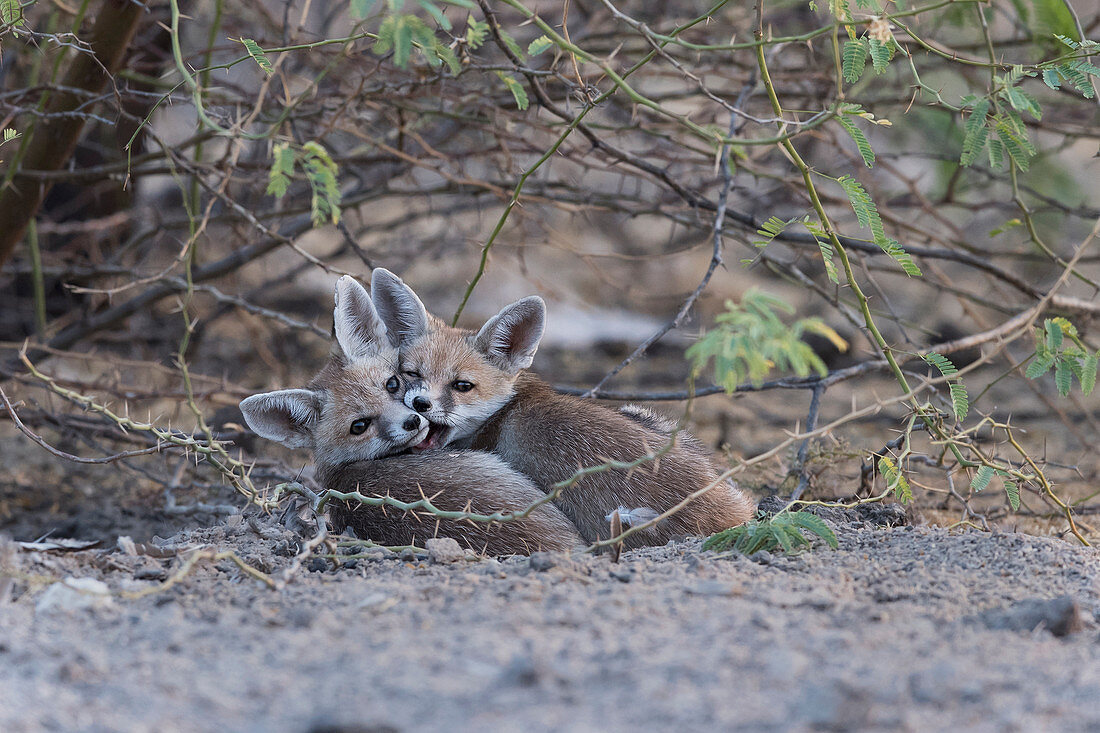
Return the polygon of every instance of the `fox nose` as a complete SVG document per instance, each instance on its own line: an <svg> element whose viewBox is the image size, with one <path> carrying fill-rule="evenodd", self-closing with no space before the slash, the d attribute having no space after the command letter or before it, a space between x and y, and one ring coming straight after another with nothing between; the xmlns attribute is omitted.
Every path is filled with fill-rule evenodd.
<svg viewBox="0 0 1100 733"><path fill-rule="evenodd" d="M422 413L428 411L433 406L430 400L422 396L415 396L412 401L412 406L417 412Z"/></svg>
<svg viewBox="0 0 1100 733"><path fill-rule="evenodd" d="M417 414L411 414L404 422L402 425L403 429L410 432L420 429L422 418Z"/></svg>

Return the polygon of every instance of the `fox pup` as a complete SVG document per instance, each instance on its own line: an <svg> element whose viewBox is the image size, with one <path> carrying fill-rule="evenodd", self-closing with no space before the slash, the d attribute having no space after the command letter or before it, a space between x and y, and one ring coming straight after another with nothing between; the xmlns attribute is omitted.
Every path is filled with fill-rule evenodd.
<svg viewBox="0 0 1100 733"><path fill-rule="evenodd" d="M543 495L532 482L487 452L464 450L398 455L427 440L430 430L428 421L400 401L402 386L398 371L398 354L363 287L346 275L336 284L334 321L336 340L330 360L305 389L289 389L249 396L240 405L247 423L257 434L292 448L312 448L317 466L317 478L323 487L343 492L359 491L368 496L389 496L408 503L427 496L438 509L486 514L524 510ZM349 526L360 536L384 544L421 544L435 536L451 537L470 549L491 554L528 554L536 549L571 550L581 546L581 539L570 521L552 504L542 505L526 518L491 525L475 522L435 521L431 515L336 502L330 505L330 514L337 531Z"/></svg>
<svg viewBox="0 0 1100 733"><path fill-rule="evenodd" d="M372 273L372 298L379 315L399 342L403 377L407 380L404 403L429 419L429 435L414 447L417 452L449 445L493 451L513 468L532 478L542 490L571 477L578 468L599 465L609 460L633 461L664 446L675 426L646 409L630 406L618 412L585 399L560 394L525 369L530 366L543 332L546 306L534 295L507 306L476 332L452 328L428 313L415 293L390 271L379 268ZM609 514L620 507L667 511L691 493L716 482L718 474L705 448L693 437L680 432L673 447L660 458L629 471L613 469L589 475L563 491L555 502L588 542L610 535ZM682 534L708 534L743 523L753 515L754 503L730 481L722 482L666 520L627 539L627 546L662 544Z"/></svg>

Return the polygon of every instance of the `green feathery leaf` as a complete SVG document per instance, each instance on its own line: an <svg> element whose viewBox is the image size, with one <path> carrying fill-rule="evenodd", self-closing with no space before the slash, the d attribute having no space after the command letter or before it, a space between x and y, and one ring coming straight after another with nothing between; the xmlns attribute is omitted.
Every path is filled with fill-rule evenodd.
<svg viewBox="0 0 1100 733"><path fill-rule="evenodd" d="M878 467L880 472L883 476L887 483L887 489L893 491L896 497L902 503L909 503L912 499L912 493L911 488L903 473L890 457L884 456L880 456L878 463Z"/></svg>
<svg viewBox="0 0 1100 733"><path fill-rule="evenodd" d="M842 71L844 80L850 84L856 83L861 77L865 69L868 46L866 38L845 41L842 54Z"/></svg>
<svg viewBox="0 0 1100 733"><path fill-rule="evenodd" d="M986 118L991 102L987 99L981 99L974 107L967 119L965 126L965 132L960 161L963 166L970 166L984 147L988 136L988 128L986 122Z"/></svg>
<svg viewBox="0 0 1100 733"><path fill-rule="evenodd" d="M525 110L529 107L529 100L524 86L516 79L501 71L496 71L497 75L501 79L512 94L516 103L518 109Z"/></svg>
<svg viewBox="0 0 1100 733"><path fill-rule="evenodd" d="M273 73L273 67L265 53L255 40L243 37L238 39L244 46L249 55L264 72L269 75Z"/></svg>
<svg viewBox="0 0 1100 733"><path fill-rule="evenodd" d="M845 115L841 114L836 119L848 133L856 144L865 165L869 168L873 167L875 160L875 154L863 132Z"/></svg>
<svg viewBox="0 0 1100 733"><path fill-rule="evenodd" d="M538 37L532 41L530 43L527 50L528 55L534 56L542 53L555 45L551 39L544 35Z"/></svg>
<svg viewBox="0 0 1100 733"><path fill-rule="evenodd" d="M970 489L976 493L979 493L987 488L994 474L995 470L993 466L987 465L981 465L978 469L970 485Z"/></svg>
<svg viewBox="0 0 1100 733"><path fill-rule="evenodd" d="M869 51L875 71L879 74L885 73L888 67L892 54L892 50L889 44L873 38L869 39Z"/></svg>
<svg viewBox="0 0 1100 733"><path fill-rule="evenodd" d="M273 161L269 173L269 178L266 193L281 199L286 193L290 184L290 177L293 173L295 160L294 151L285 143L280 143L273 148Z"/></svg>

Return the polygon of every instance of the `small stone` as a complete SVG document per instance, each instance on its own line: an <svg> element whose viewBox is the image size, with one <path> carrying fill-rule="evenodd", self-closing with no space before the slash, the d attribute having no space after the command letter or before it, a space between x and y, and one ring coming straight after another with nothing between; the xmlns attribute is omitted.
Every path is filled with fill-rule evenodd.
<svg viewBox="0 0 1100 733"><path fill-rule="evenodd" d="M329 568L329 563L325 558L317 557L312 557L306 566L310 572L326 572Z"/></svg>
<svg viewBox="0 0 1100 733"><path fill-rule="evenodd" d="M367 595L362 601L357 604L357 608L363 609L375 613L380 613L392 607L398 603L398 599L392 597L384 593L378 592Z"/></svg>
<svg viewBox="0 0 1100 733"><path fill-rule="evenodd" d="M418 555L416 551L411 548L404 548L399 554L399 559L405 562L411 562L417 560Z"/></svg>
<svg viewBox="0 0 1100 733"><path fill-rule="evenodd" d="M145 566L134 571L134 580L155 581L163 581L167 579L167 573L164 568L157 566Z"/></svg>
<svg viewBox="0 0 1100 733"><path fill-rule="evenodd" d="M529 567L537 572L544 572L557 565L554 558L549 552L534 552L529 559Z"/></svg>
<svg viewBox="0 0 1100 733"><path fill-rule="evenodd" d="M774 559L771 553L765 550L762 550L750 556L752 560L762 565L770 565Z"/></svg>
<svg viewBox="0 0 1100 733"><path fill-rule="evenodd" d="M107 584L92 578L77 578L70 576L48 587L39 598L36 604L36 613L63 612L70 612L83 609L110 606L112 602Z"/></svg>
<svg viewBox="0 0 1100 733"><path fill-rule="evenodd" d="M426 541L426 548L428 552L428 558L433 563L443 564L456 562L465 559L465 552L455 539L449 538L434 538Z"/></svg>
<svg viewBox="0 0 1100 733"><path fill-rule="evenodd" d="M397 558L393 553L381 548L366 548L362 553L361 559L367 562L381 562L388 559Z"/></svg>
<svg viewBox="0 0 1100 733"><path fill-rule="evenodd" d="M978 616L978 620L990 629L1029 632L1042 628L1046 629L1056 636L1061 637L1084 630L1085 625L1080 606L1075 599L1067 595L1048 600L1031 599L1018 602L1006 608L990 610Z"/></svg>
<svg viewBox="0 0 1100 733"><path fill-rule="evenodd" d="M628 583L632 581L634 576L634 571L631 569L625 569L621 570L614 570L608 571L611 577L624 583Z"/></svg>

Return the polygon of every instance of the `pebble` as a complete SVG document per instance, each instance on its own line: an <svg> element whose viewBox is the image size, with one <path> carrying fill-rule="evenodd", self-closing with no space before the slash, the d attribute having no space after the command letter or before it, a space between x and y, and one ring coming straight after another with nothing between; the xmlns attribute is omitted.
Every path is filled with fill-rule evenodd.
<svg viewBox="0 0 1100 733"><path fill-rule="evenodd" d="M49 586L38 599L35 607L36 613L69 612L90 608L104 607L112 605L109 588L106 583L92 578L78 578L70 576Z"/></svg>
<svg viewBox="0 0 1100 733"><path fill-rule="evenodd" d="M549 552L534 552L529 559L529 567L537 572L544 572L557 565L554 558Z"/></svg>
<svg viewBox="0 0 1100 733"><path fill-rule="evenodd" d="M455 539L449 538L434 538L426 541L426 548L428 552L428 557L431 562L441 564L457 562L465 559L465 552Z"/></svg>

